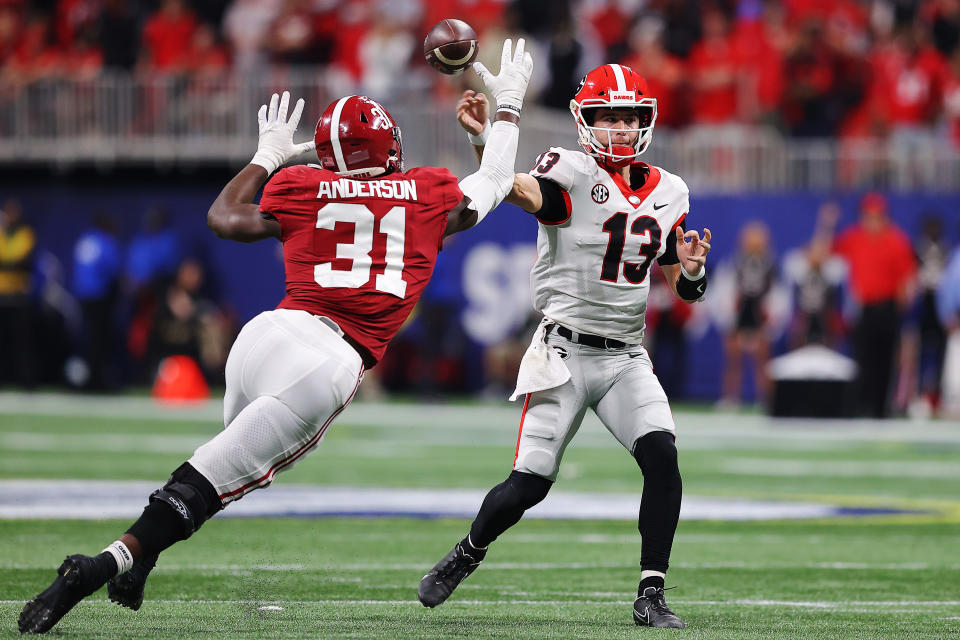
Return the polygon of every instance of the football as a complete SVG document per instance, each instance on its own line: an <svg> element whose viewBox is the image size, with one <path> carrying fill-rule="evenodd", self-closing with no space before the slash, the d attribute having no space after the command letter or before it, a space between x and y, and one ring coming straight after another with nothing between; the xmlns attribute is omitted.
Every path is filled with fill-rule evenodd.
<svg viewBox="0 0 960 640"><path fill-rule="evenodd" d="M478 51L478 43L475 31L465 22L455 19L443 19L430 29L424 41L424 54L427 62L439 72L449 75L458 75L476 59Z"/></svg>

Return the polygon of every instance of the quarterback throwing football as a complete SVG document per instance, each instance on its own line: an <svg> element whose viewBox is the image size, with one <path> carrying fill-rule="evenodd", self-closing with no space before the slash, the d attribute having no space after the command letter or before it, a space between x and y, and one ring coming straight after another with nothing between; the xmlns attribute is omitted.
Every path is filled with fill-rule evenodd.
<svg viewBox="0 0 960 640"><path fill-rule="evenodd" d="M520 366L516 396L525 398L512 474L488 493L468 534L420 582L419 599L428 608L441 604L484 558L489 544L520 520L524 512L544 499L556 478L564 450L577 431L587 408L593 409L608 430L635 457L644 478L638 526L642 539L640 583L632 614L637 625L678 628L686 626L665 604L664 581L680 510L682 492L672 414L642 343L651 264L656 258L673 292L688 303L702 299L707 285L705 260L710 248L711 231L686 231L684 219L689 210L688 188L680 177L637 160L649 146L657 114L656 100L650 96L644 79L626 66L609 63L588 73L570 104L583 152L553 147L539 157L530 174L517 174L506 200L535 215L539 223L538 258L531 275L535 309L545 316ZM486 97L467 91L458 105L458 117L480 156L490 139Z"/></svg>
<svg viewBox="0 0 960 640"><path fill-rule="evenodd" d="M226 363L225 429L201 447L153 494L139 519L121 537L97 556L71 555L62 563L52 584L26 604L19 617L20 632L45 633L80 601L107 584L110 600L135 610L141 606L146 578L163 550L191 535L226 505L272 482L276 474L290 468L315 448L332 422L353 398L367 368L374 366L414 306L431 275L444 236L472 227L501 202L512 187L520 111L533 64L520 39L514 53L509 39L504 44L501 69L497 77L478 64L477 70L499 105L479 170L459 182L447 169L424 167L404 171L400 129L383 106L366 96L347 96L333 102L320 117L313 142L292 142L305 103L299 99L288 120L289 94L276 95L259 111L259 144L255 157L226 186L208 212L208 224L219 237L246 242L276 237L283 244L287 294L277 309L262 313L243 326ZM283 163L315 147L320 164L285 168L268 179ZM259 205L253 200L266 181Z"/></svg>

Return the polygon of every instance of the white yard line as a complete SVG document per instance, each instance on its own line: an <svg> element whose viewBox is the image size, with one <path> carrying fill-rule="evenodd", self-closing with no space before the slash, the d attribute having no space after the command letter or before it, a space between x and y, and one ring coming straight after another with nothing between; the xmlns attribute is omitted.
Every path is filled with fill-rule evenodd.
<svg viewBox="0 0 960 640"><path fill-rule="evenodd" d="M254 492L221 513L216 517L327 516L397 516L473 518L487 492L483 489L451 489L324 486L279 484L266 491ZM125 481L61 480L0 480L0 519L134 519L142 510L147 496L156 488L155 483ZM689 495L684 497L680 517L684 520L744 521L827 518L848 513L840 506L813 502L756 500ZM558 491L551 492L550 498L529 510L526 518L590 520L635 521L640 499L638 494Z"/></svg>
<svg viewBox="0 0 960 640"><path fill-rule="evenodd" d="M708 439L712 446L739 439L762 439L764 446L787 440L808 442L812 446L820 446L825 442L863 441L926 442L960 443L960 430L957 422L944 421L878 420L830 420L772 419L764 415L690 411L676 411L680 447L687 438L695 445L697 440ZM76 394L0 392L0 426L8 419L3 416L20 414L53 416L69 418L73 416L156 420L222 422L222 401L215 399L196 405L173 407L158 405L148 397L94 396ZM356 402L349 407L338 423L379 426L388 429L421 429L482 433L492 431L516 432L521 407L516 404L405 404ZM583 432L606 432L591 412L584 420Z"/></svg>
<svg viewBox="0 0 960 640"><path fill-rule="evenodd" d="M782 607L840 611L851 608L878 613L922 612L921 609L904 609L890 610L889 607L917 607L923 609L960 606L959 600L934 601L819 601L757 600L744 599L724 600L687 600L672 597L671 604L690 606ZM345 606L369 605L408 606L421 609L420 603L410 599L398 600L376 599L328 599L306 600L248 600L228 599L224 600L150 599L150 604L175 605L241 605L262 606L267 605L290 606L328 605ZM625 606L622 595L619 600L540 599L452 600L447 604L447 608L458 606L526 606L533 605L556 606L570 605ZM105 599L89 599L80 603L87 606L116 605ZM23 600L0 600L0 605L23 605Z"/></svg>
<svg viewBox="0 0 960 640"><path fill-rule="evenodd" d="M196 571L233 573L238 572L295 572L416 571L424 569L424 563L289 563L217 564L159 564L154 571L162 573L172 573ZM671 567L696 570L711 569L754 569L758 570L787 569L810 569L843 571L852 570L901 571L960 570L960 564L906 563L809 562L805 563L750 562L730 561L701 563L685 562L671 562ZM487 570L513 570L526 571L632 569L639 566L639 560L632 562L575 562L557 563L545 562L535 563L486 561L483 566ZM50 564L21 563L0 561L0 570L50 570Z"/></svg>

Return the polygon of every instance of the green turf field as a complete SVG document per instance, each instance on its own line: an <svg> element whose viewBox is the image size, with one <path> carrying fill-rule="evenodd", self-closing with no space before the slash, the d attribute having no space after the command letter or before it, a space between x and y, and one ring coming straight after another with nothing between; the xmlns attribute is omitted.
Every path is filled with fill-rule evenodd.
<svg viewBox="0 0 960 640"><path fill-rule="evenodd" d="M667 601L689 625L683 632L635 628L630 607L638 578L639 539L634 521L524 520L493 546L483 566L441 608L426 611L415 600L419 578L467 531L467 519L355 518L216 518L194 537L165 553L149 584L144 608L135 613L108 602L102 591L77 607L51 633L61 638L634 638L638 637L741 638L960 638L960 425L942 422L771 423L758 415L675 410L686 496L692 500L737 498L824 503L845 514L880 508L892 514L779 521L681 520L674 549ZM509 405L440 406L357 404L343 414L318 450L275 483L342 487L461 488L484 489L505 478L512 461L519 410ZM0 482L25 479L162 481L196 446L218 430L217 405L174 411L154 409L145 399L0 395ZM16 637L16 618L24 601L47 586L64 554L98 552L129 524L125 521L0 519L0 637ZM568 451L556 492L639 493L641 477L632 460L595 421L587 421Z"/></svg>

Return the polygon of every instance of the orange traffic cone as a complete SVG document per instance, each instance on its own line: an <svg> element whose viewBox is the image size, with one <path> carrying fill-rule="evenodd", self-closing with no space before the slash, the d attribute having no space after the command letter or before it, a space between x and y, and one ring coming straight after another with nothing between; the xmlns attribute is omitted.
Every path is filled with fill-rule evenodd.
<svg viewBox="0 0 960 640"><path fill-rule="evenodd" d="M161 361L152 390L152 397L159 403L185 403L202 401L208 399L210 395L210 390L198 365L190 356L178 355L165 358Z"/></svg>

